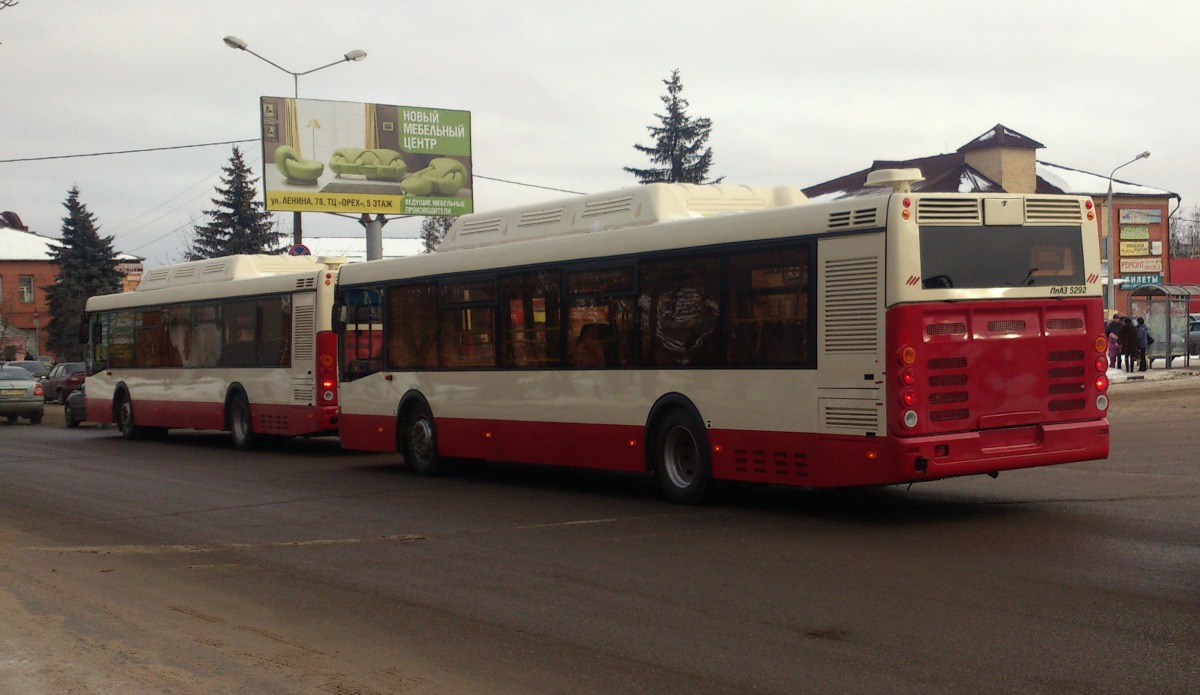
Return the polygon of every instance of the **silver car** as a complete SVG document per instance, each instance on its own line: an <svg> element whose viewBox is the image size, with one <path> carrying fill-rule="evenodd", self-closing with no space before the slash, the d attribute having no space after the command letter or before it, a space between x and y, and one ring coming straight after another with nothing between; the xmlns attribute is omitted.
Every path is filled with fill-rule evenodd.
<svg viewBox="0 0 1200 695"><path fill-rule="evenodd" d="M4 416L10 424L22 417L28 419L31 424L40 424L43 418L44 408L43 388L28 371L20 367L2 366L0 370L0 416Z"/></svg>

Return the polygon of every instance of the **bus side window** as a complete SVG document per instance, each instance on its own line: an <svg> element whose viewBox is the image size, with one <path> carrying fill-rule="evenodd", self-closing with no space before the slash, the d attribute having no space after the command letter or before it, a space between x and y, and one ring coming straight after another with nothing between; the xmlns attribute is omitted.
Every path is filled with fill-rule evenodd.
<svg viewBox="0 0 1200 695"><path fill-rule="evenodd" d="M740 254L731 257L729 267L728 327L727 348L729 363L733 365L762 366L802 365L810 362L809 324L808 315L810 291L810 277L807 251L804 247L792 246L764 252Z"/></svg>

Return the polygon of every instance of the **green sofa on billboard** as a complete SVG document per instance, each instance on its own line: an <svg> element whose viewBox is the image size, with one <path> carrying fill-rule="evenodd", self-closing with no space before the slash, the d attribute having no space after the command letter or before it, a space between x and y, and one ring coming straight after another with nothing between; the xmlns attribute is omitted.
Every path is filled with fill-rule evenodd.
<svg viewBox="0 0 1200 695"><path fill-rule="evenodd" d="M387 149L367 149L346 147L334 150L329 167L338 175L360 175L373 180L400 181L407 172L407 166L399 152Z"/></svg>
<svg viewBox="0 0 1200 695"><path fill-rule="evenodd" d="M430 161L429 166L417 171L400 182L403 189L407 194L420 196L437 195L453 195L463 188L467 181L468 170L461 162L450 158L436 158Z"/></svg>
<svg viewBox="0 0 1200 695"><path fill-rule="evenodd" d="M321 162L301 159L293 147L284 145L277 148L274 154L274 162L277 168L284 176L287 183L295 185L315 185L324 171L324 166Z"/></svg>

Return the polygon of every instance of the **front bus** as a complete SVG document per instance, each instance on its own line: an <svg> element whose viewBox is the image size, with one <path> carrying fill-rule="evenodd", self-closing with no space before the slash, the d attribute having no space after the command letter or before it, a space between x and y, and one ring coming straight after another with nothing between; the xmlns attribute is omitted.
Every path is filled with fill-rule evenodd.
<svg viewBox="0 0 1200 695"><path fill-rule="evenodd" d="M1106 348L1097 226L1090 198L996 194L962 195L897 193L889 206L886 314L887 407L893 483L965 475L1107 457L1109 445Z"/></svg>

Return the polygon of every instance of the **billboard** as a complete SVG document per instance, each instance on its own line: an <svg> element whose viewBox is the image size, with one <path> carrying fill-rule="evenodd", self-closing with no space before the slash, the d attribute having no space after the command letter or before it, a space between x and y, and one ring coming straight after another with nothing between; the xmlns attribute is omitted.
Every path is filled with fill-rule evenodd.
<svg viewBox="0 0 1200 695"><path fill-rule="evenodd" d="M266 211L283 211L457 216L473 212L470 112L390 105L271 97L259 99Z"/></svg>

